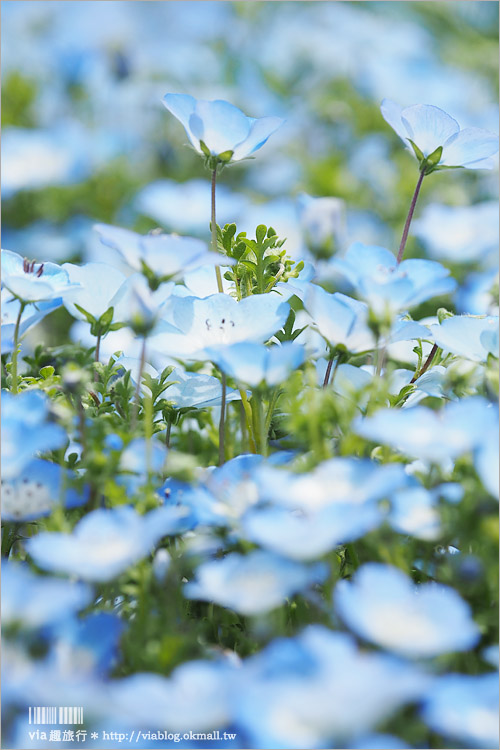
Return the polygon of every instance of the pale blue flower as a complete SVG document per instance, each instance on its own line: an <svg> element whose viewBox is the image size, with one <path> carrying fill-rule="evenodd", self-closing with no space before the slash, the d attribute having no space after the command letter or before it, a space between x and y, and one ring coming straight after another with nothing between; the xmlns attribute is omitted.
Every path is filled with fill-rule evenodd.
<svg viewBox="0 0 500 750"><path fill-rule="evenodd" d="M457 309L458 312L475 315L490 315L498 313L498 268L492 268L490 270L478 273L475 272L468 274L454 296Z"/></svg>
<svg viewBox="0 0 500 750"><path fill-rule="evenodd" d="M499 210L497 201L485 201L474 205L464 206L450 206L434 203L425 206L420 216L412 221L412 231L424 244L431 257L456 263L487 262L496 259L499 241Z"/></svg>
<svg viewBox="0 0 500 750"><path fill-rule="evenodd" d="M5 521L24 521L33 520L49 514L62 502L65 507L74 507L84 504L88 499L89 491L87 487L82 493L70 488L65 488L65 480L64 473L60 466L54 463L39 459L34 459L13 479L2 478L2 516Z"/></svg>
<svg viewBox="0 0 500 750"><path fill-rule="evenodd" d="M275 386L285 382L292 372L299 368L304 361L305 357L305 348L292 342L286 342L280 345L267 346L255 343L239 342L220 349L206 349L206 354L223 372L241 383L256 387L264 383L269 386Z"/></svg>
<svg viewBox="0 0 500 750"><path fill-rule="evenodd" d="M67 440L64 430L58 425L48 422L49 410L49 401L43 392L36 390L28 390L16 395L6 392L2 392L2 439L1 444L2 466L2 478L7 481L14 479L18 476L39 452L48 451L63 447Z"/></svg>
<svg viewBox="0 0 500 750"><path fill-rule="evenodd" d="M282 604L284 599L293 595L324 579L327 574L326 568L320 564L308 567L261 550L255 550L244 556L234 552L229 554L224 558L203 563L196 569L196 579L184 585L184 593L188 598L212 601L219 605L233 609L241 614L256 615L274 609Z"/></svg>
<svg viewBox="0 0 500 750"><path fill-rule="evenodd" d="M340 293L330 294L321 287L312 283L304 295L304 306L323 336L332 347L340 345L351 352L359 352L373 349L375 345L375 338L367 323L368 319L368 308L366 304Z"/></svg>
<svg viewBox="0 0 500 750"><path fill-rule="evenodd" d="M1 254L2 278L2 286L9 290L15 297L27 303L51 300L63 297L66 293L78 288L78 284L71 283L67 272L61 267L51 262L37 263L24 259L16 253L2 249Z"/></svg>
<svg viewBox="0 0 500 750"><path fill-rule="evenodd" d="M359 295L365 299L375 312L382 313L388 310L392 313L408 309L436 296L449 294L456 288L456 282L449 275L449 270L433 260L411 259L403 260L398 266L395 256L385 248L366 245L356 241L348 250L343 259L334 259L330 265L341 273L355 288Z"/></svg>
<svg viewBox="0 0 500 750"><path fill-rule="evenodd" d="M192 145L199 153L216 157L223 156L223 162L237 161L249 156L265 144L270 135L276 131L284 122L281 118L275 117L254 118L248 117L236 107L223 100L208 101L204 100L197 100L191 96L180 94L166 94L163 100L165 107L182 123Z"/></svg>
<svg viewBox="0 0 500 750"><path fill-rule="evenodd" d="M499 318L494 316L480 317L463 315L445 318L439 325L430 325L430 338L443 350L476 362L485 362L490 354L498 358L499 354Z"/></svg>
<svg viewBox="0 0 500 750"><path fill-rule="evenodd" d="M1 350L2 354L12 352L14 348L14 335L17 318L20 310L21 302L6 289L1 289ZM62 305L62 298L55 299L26 305L20 319L19 334L20 339L35 325L51 312Z"/></svg>
<svg viewBox="0 0 500 750"><path fill-rule="evenodd" d="M330 255L344 244L346 229L345 202L341 199L333 197L314 197L302 192L297 198L300 222L307 245L319 253L321 258L324 254Z"/></svg>
<svg viewBox="0 0 500 750"><path fill-rule="evenodd" d="M261 651L246 660L234 695L236 723L243 725L249 736L249 746L265 748L295 748L348 747L348 738L370 731L405 705L419 699L427 687L430 679L411 664L388 655L360 650L352 637L344 633L335 632L321 625L309 625L297 637L275 639Z"/></svg>
<svg viewBox="0 0 500 750"><path fill-rule="evenodd" d="M50 634L57 644L55 649L49 652L48 663L52 662L61 670L71 670L75 668L75 664L81 665L78 670L82 677L86 672L90 677L95 676L102 677L107 676L118 661L120 657L119 645L121 636L126 626L124 620L113 613L95 611L81 618L70 618L58 623L50 629Z"/></svg>
<svg viewBox="0 0 500 750"><path fill-rule="evenodd" d="M75 304L82 308L97 321L113 304L113 298L126 280L126 276L113 266L105 263L96 263L92 262L81 265L66 263L61 266L68 274L70 281L79 285L80 287L64 295L64 304L69 313L75 318L81 320L87 320L86 316L76 308Z"/></svg>
<svg viewBox="0 0 500 750"><path fill-rule="evenodd" d="M24 627L37 628L54 623L84 608L90 603L92 596L92 591L87 585L79 582L73 582L34 574L27 564L4 561L2 568L2 618L4 627L12 624L19 623Z"/></svg>
<svg viewBox="0 0 500 750"><path fill-rule="evenodd" d="M479 396L474 396L446 405L439 413L423 406L416 406L402 410L384 408L379 410L372 416L364 418L356 418L353 423L353 430L369 440L389 445L404 454L439 464L473 450L480 445L484 434L496 424L497 413L487 401Z"/></svg>
<svg viewBox="0 0 500 750"><path fill-rule="evenodd" d="M114 312L113 316L115 320L126 323L133 330L136 335L143 336L150 333L154 329L167 302L173 293L175 286L174 282L163 282L153 291L145 278L142 274L136 273L127 278L110 301L110 305ZM169 330L176 330L171 325ZM168 326L164 324L164 329Z"/></svg>
<svg viewBox="0 0 500 750"><path fill-rule="evenodd" d="M498 746L499 738L499 727L498 716L499 694L498 673L477 675L449 674L438 679L426 695L422 715L423 721L436 732L451 740L455 740L467 747L482 748L494 748Z"/></svg>
<svg viewBox="0 0 500 750"><path fill-rule="evenodd" d="M480 442L474 456L474 462L476 470L485 489L495 498L499 498L500 452L498 422L498 407L493 407L493 411L496 415L496 422L490 419L484 426L484 431Z"/></svg>
<svg viewBox="0 0 500 750"><path fill-rule="evenodd" d="M478 128L470 128L460 129L458 122L437 106L420 104L404 108L385 98L381 106L382 116L411 150L410 140L419 149L424 158L433 155L437 149L442 148L442 153L437 155L435 165L453 167L460 166L471 169L492 168L492 164L485 160L498 152L498 136L488 131Z"/></svg>
<svg viewBox="0 0 500 750"><path fill-rule="evenodd" d="M219 254L209 251L206 244L200 239L175 235L161 234L141 235L133 231L105 224L98 224L94 227L100 236L102 243L118 251L127 264L135 271L142 272L146 269L151 273L162 279L180 279L185 272L206 264L218 265L223 261L225 265L231 265L233 261L229 258L224 258Z"/></svg>
<svg viewBox="0 0 500 750"><path fill-rule="evenodd" d="M191 297L172 297L163 312L157 335L151 336L150 343L151 348L166 352L175 357L202 360L208 360L207 349L222 349L231 344L244 341L248 342L263 343L275 334L285 323L289 313L289 305L274 294L251 295L238 302L227 294L215 294L203 299ZM166 333L161 332L161 327L165 323ZM171 333L173 325L178 330Z"/></svg>
<svg viewBox="0 0 500 750"><path fill-rule="evenodd" d="M184 511L177 512L175 508L158 508L141 517L133 508L126 506L121 506L110 509L99 509L90 512L79 521L72 533L52 532L42 532L26 541L26 549L38 566L44 569L73 576L89 581L105 582L114 579L133 564L149 554L158 541L167 534L176 533L179 525L179 518L184 516Z"/></svg>
<svg viewBox="0 0 500 750"><path fill-rule="evenodd" d="M355 540L378 526L383 521L384 515L375 504L333 503L323 508L309 512L269 506L251 510L242 518L242 533L245 538L258 544L264 548L291 559L304 561L316 559L342 544Z"/></svg>
<svg viewBox="0 0 500 750"><path fill-rule="evenodd" d="M472 619L469 605L451 588L435 582L415 585L399 568L377 563L367 563L357 570L352 580L341 580L335 588L334 597L336 611L348 626L363 638L382 647L407 657L420 658L433 657L444 653L473 649L480 637L480 631Z"/></svg>
<svg viewBox="0 0 500 750"><path fill-rule="evenodd" d="M415 486L401 489L392 494L390 498L390 509L388 520L393 529L402 534L429 541L436 541L441 535L442 531L439 511L436 507L436 500L434 495L423 487Z"/></svg>

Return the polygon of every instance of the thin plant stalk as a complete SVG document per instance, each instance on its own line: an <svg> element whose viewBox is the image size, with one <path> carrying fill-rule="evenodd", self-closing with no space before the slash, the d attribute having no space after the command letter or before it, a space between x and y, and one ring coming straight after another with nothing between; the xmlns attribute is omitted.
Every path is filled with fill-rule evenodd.
<svg viewBox="0 0 500 750"><path fill-rule="evenodd" d="M213 169L212 173L211 190L211 224L212 248L214 253L218 252L217 246L216 213L216 180L217 170ZM220 293L224 293L221 270L219 265L215 265L215 269L218 291Z"/></svg>
<svg viewBox="0 0 500 750"><path fill-rule="evenodd" d="M225 423L226 401L226 375L221 371L221 384L222 388L221 403L221 410L219 424L219 466L222 466L225 462Z"/></svg>
<svg viewBox="0 0 500 750"><path fill-rule="evenodd" d="M412 384L421 376L425 373L430 366L436 354L438 348L438 344L434 344L425 362L418 372L417 370L409 383Z"/></svg>
<svg viewBox="0 0 500 750"><path fill-rule="evenodd" d="M94 358L95 362L99 362L100 356L101 334L99 333L96 338L95 356ZM94 380L96 383L99 379L99 376L97 370L94 373Z"/></svg>
<svg viewBox="0 0 500 750"><path fill-rule="evenodd" d="M252 413L252 409L247 397L246 393L242 388L239 391L242 403L246 418L247 426L249 437L250 451L253 453L257 453L256 441L255 440L252 429L253 421Z"/></svg>
<svg viewBox="0 0 500 750"><path fill-rule="evenodd" d="M397 264L399 265L402 260L408 236L410 226L420 190L425 174L425 170L421 170L419 176L412 200L403 231L402 239L401 240L397 258Z"/></svg>
<svg viewBox="0 0 500 750"><path fill-rule="evenodd" d="M19 333L22 314L26 306L25 302L21 301L18 315L16 321L14 332L14 345L11 364L12 384L12 392L17 395L18 389L18 365L19 343Z"/></svg>
<svg viewBox="0 0 500 750"><path fill-rule="evenodd" d="M144 337L141 352L139 370L136 387L134 398L134 404L132 420L131 427L132 431L136 429L138 414L140 399L140 392L142 376L145 364L146 356L146 337Z"/></svg>

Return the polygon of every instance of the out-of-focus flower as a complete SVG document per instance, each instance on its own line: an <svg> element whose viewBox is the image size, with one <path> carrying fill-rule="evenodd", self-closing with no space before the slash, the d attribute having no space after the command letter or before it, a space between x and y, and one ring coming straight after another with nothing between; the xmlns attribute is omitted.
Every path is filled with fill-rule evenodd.
<svg viewBox="0 0 500 750"><path fill-rule="evenodd" d="M421 718L436 732L470 747L493 748L498 746L499 738L498 711L499 695L498 673L477 675L449 674L439 678L426 695Z"/></svg>
<svg viewBox="0 0 500 750"><path fill-rule="evenodd" d="M51 262L43 263L37 263L24 259L16 253L2 249L1 254L2 278L2 286L9 290L13 295L22 301L28 303L52 300L63 297L66 293L78 289L78 284L71 283L67 272L61 267Z"/></svg>
<svg viewBox="0 0 500 750"><path fill-rule="evenodd" d="M64 489L64 475L60 465L39 459L35 459L28 464L16 477L10 480L2 479L2 517L7 521L28 521L47 515L61 502L66 507L73 507L84 504L88 498L88 489L80 493L71 488Z"/></svg>
<svg viewBox="0 0 500 750"><path fill-rule="evenodd" d="M381 409L372 416L356 418L353 423L353 430L369 440L382 442L407 455L426 460L441 463L473 450L481 444L485 433L496 425L498 412L482 397L475 395L447 405L438 413L424 406L417 406L402 410L390 409Z"/></svg>
<svg viewBox="0 0 500 750"><path fill-rule="evenodd" d="M186 584L184 588L185 596L192 599L208 600L246 615L254 615L272 610L282 604L284 599L307 588L313 584L321 582L328 573L324 565L318 564L308 567L261 550L256 550L244 556L237 553L231 553L222 559L203 563L196 569L196 579Z"/></svg>
<svg viewBox="0 0 500 750"><path fill-rule="evenodd" d="M150 346L177 357L204 360L210 359L206 350L221 349L234 343L243 341L261 343L273 336L285 323L289 313L289 305L277 295L272 294L252 295L238 302L226 294L217 294L201 299L190 297L172 297L164 310L157 334L151 337ZM167 332L161 332L162 323L167 323ZM171 333L173 325L178 330Z"/></svg>
<svg viewBox="0 0 500 750"><path fill-rule="evenodd" d="M443 350L476 362L485 362L491 352L497 359L499 355L499 318L494 316L478 317L464 315L445 318L439 325L430 325L430 337Z"/></svg>
<svg viewBox="0 0 500 750"><path fill-rule="evenodd" d="M413 220L412 231L424 244L431 257L442 259L455 263L463 263L478 262L483 266L491 260L496 260L499 241L499 210L497 201L488 201L468 206L450 206L434 203L425 206L420 217Z"/></svg>
<svg viewBox="0 0 500 750"><path fill-rule="evenodd" d="M263 383L272 386L278 385L286 380L292 372L298 368L305 361L305 348L292 342L286 342L278 346L266 346L262 344L240 342L220 349L206 349L206 354L223 372L241 383L256 387Z"/></svg>
<svg viewBox="0 0 500 750"><path fill-rule="evenodd" d="M344 244L346 229L345 203L342 199L331 197L313 197L302 192L298 197L299 219L306 243L317 258L329 257L337 251Z"/></svg>
<svg viewBox="0 0 500 750"><path fill-rule="evenodd" d="M47 419L49 412L48 400L43 392L36 390L22 392L15 396L7 392L2 392L2 439L1 443L2 463L2 476L5 481L15 479L33 459L38 452L53 450L62 447L67 439L64 429L58 425L49 423Z"/></svg>
<svg viewBox="0 0 500 750"><path fill-rule="evenodd" d="M460 129L458 122L439 107L421 104L403 108L388 99L384 99L381 106L381 111L384 118L400 137L406 145L411 144L418 160L422 162L430 157L429 161L433 169L447 167L464 167L469 169L492 168L494 164L487 159L498 152L498 136L488 131L478 128L470 128Z"/></svg>
<svg viewBox="0 0 500 750"><path fill-rule="evenodd" d="M86 584L73 582L34 574L26 564L10 562L4 562L2 572L2 618L4 627L19 622L23 627L36 628L57 622L84 608L90 602L92 594L91 590Z"/></svg>
<svg viewBox="0 0 500 750"><path fill-rule="evenodd" d="M332 348L339 345L351 352L358 352L373 349L375 345L374 335L367 325L368 313L368 308L366 304L340 293L330 294L318 285L311 284L304 296L304 305L323 336Z"/></svg>
<svg viewBox="0 0 500 750"><path fill-rule="evenodd" d="M151 274L162 280L172 280L181 278L184 272L191 270L204 265L218 265L223 261L225 265L230 265L233 261L218 254L209 251L205 243L200 239L175 235L157 234L141 235L126 229L104 224L97 224L94 228L98 232L103 243L118 251L130 268L136 271Z"/></svg>
<svg viewBox="0 0 500 750"><path fill-rule="evenodd" d="M81 307L97 321L113 304L113 299L122 284L126 281L126 277L117 269L105 263L90 263L80 265L65 263L62 267L68 274L70 281L80 286L64 295L64 304L69 313L74 317L80 320L88 319L75 305Z"/></svg>
<svg viewBox="0 0 500 750"><path fill-rule="evenodd" d="M179 527L179 518L184 512L178 513L175 508L158 508L141 517L133 508L122 506L108 510L100 509L89 512L76 526L72 533L42 532L26 541L26 548L37 565L44 569L73 576L89 581L109 582L131 565L147 555L161 538L167 534L176 533Z"/></svg>
<svg viewBox="0 0 500 750"><path fill-rule="evenodd" d="M470 608L452 588L436 583L415 585L401 570L387 565L368 563L359 568L351 581L343 580L336 585L334 596L336 611L351 629L367 640L402 655L417 658L433 657L443 653L472 649L479 639L480 633L471 616Z"/></svg>
<svg viewBox="0 0 500 750"><path fill-rule="evenodd" d="M330 265L344 275L375 312L382 313L388 311L392 314L410 308L436 296L452 293L457 283L449 276L449 270L434 261L419 259L405 259L398 265L394 256L389 250L381 247L364 245L356 241L348 250L343 259L335 258Z"/></svg>
<svg viewBox="0 0 500 750"><path fill-rule="evenodd" d="M281 118L275 117L254 118L248 117L240 110L228 102L221 100L209 101L196 99L189 95L177 94L166 94L163 100L165 106L183 125L191 143L198 152L208 157L212 156L225 163L241 160L249 156L265 144L270 135L276 131L284 122Z"/></svg>

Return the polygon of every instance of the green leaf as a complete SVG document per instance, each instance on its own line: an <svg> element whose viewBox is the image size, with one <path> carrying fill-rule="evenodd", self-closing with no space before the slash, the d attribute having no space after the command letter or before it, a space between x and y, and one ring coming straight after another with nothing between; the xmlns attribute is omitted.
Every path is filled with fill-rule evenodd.
<svg viewBox="0 0 500 750"><path fill-rule="evenodd" d="M439 146L433 153L426 157L426 161L428 165L433 167L437 165L442 155L443 147Z"/></svg>
<svg viewBox="0 0 500 750"><path fill-rule="evenodd" d="M199 144L202 151L204 155L208 158L209 158L212 156L210 151L204 142L205 141L200 140Z"/></svg>
<svg viewBox="0 0 500 750"><path fill-rule="evenodd" d="M54 367L52 366L46 366L40 369L40 374L42 378L47 379L53 376L55 371Z"/></svg>
<svg viewBox="0 0 500 750"><path fill-rule="evenodd" d="M99 319L99 323L103 330L103 332L107 332L111 323L113 318L114 310L113 305L103 313Z"/></svg>
<svg viewBox="0 0 500 750"><path fill-rule="evenodd" d="M423 162L425 159L425 157L423 153L414 142L410 139L408 139L408 140L412 146L415 154L419 162Z"/></svg>
<svg viewBox="0 0 500 750"><path fill-rule="evenodd" d="M264 225L259 225L256 229L256 239L258 244L262 244L264 241L266 237L266 235L268 231L266 226Z"/></svg>
<svg viewBox="0 0 500 750"><path fill-rule="evenodd" d="M218 158L221 162L226 163L228 163L231 159L233 155L234 151L232 150L228 150L219 154L218 153ZM200 144L201 146L201 141Z"/></svg>
<svg viewBox="0 0 500 750"><path fill-rule="evenodd" d="M86 310L76 303L74 303L74 305L79 312L84 315L86 319L91 325L97 323L95 317L88 312Z"/></svg>

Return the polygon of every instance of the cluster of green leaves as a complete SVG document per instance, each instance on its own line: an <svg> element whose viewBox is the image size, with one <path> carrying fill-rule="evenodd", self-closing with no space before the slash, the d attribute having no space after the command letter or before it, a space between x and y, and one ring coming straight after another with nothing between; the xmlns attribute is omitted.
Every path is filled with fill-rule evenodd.
<svg viewBox="0 0 500 750"><path fill-rule="evenodd" d="M217 239L218 249L228 257L235 260L236 264L224 273L224 277L235 284L236 295L239 300L252 294L261 294L271 292L279 281L286 282L292 278L297 278L304 265L303 260L297 263L286 256L286 251L283 246L287 240L279 238L274 228L260 225L256 228L256 240L247 238L246 232L237 233L236 223L225 224L223 230L217 225Z"/></svg>

